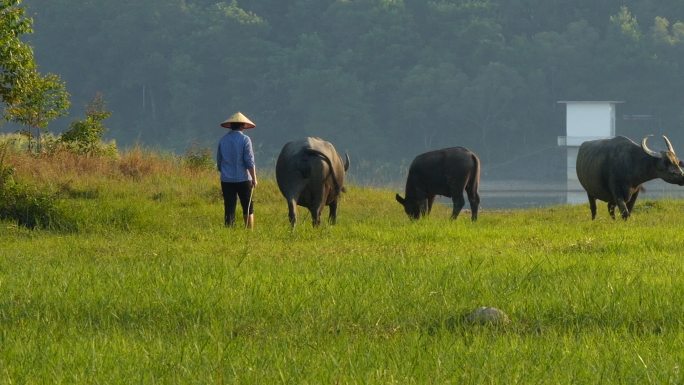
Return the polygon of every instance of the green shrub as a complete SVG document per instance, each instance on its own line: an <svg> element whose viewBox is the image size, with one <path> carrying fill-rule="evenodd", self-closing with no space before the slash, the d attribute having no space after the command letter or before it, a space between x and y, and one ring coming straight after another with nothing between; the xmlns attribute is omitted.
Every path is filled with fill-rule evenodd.
<svg viewBox="0 0 684 385"><path fill-rule="evenodd" d="M0 134L0 151L16 151L14 152L23 151L27 151L29 142L29 138L25 135L19 132L18 133Z"/></svg>
<svg viewBox="0 0 684 385"><path fill-rule="evenodd" d="M185 165L191 168L196 169L214 169L216 166L216 161L213 154L212 150L206 147L201 147L197 145L192 145L186 152L183 158Z"/></svg>
<svg viewBox="0 0 684 385"><path fill-rule="evenodd" d="M81 120L77 120L71 123L69 129L61 135L60 140L67 150L74 152L78 154L94 156L116 156L118 152L115 141L103 142L102 137L106 129L103 123L112 113L107 111L102 96L98 93L86 108L86 117Z"/></svg>
<svg viewBox="0 0 684 385"><path fill-rule="evenodd" d="M0 189L0 219L8 219L17 221L18 224L26 227L32 229L38 226L48 229L56 216L57 212L56 201L52 195L46 192L40 191L34 187L18 183L10 178L4 181Z"/></svg>
<svg viewBox="0 0 684 385"><path fill-rule="evenodd" d="M0 143L0 189L1 191L6 183L11 180L12 176L14 172L14 168L9 165L5 163L6 155L8 150L9 142Z"/></svg>
<svg viewBox="0 0 684 385"><path fill-rule="evenodd" d="M0 145L0 219L16 221L20 225L32 229L38 226L46 228L51 226L56 227L62 227L62 221L56 221L59 216L55 197L48 192L38 190L38 188L30 186L17 182L14 178L14 168L5 161L8 149L8 143Z"/></svg>

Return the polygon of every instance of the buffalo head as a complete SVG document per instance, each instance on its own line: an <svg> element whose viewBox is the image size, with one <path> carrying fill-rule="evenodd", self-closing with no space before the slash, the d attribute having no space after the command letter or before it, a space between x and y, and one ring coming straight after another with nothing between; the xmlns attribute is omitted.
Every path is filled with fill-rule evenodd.
<svg viewBox="0 0 684 385"><path fill-rule="evenodd" d="M395 199L403 206L406 213L411 219L419 219L420 217L425 215L428 209L428 199L422 199L422 200L407 198L403 198L397 193Z"/></svg>
<svg viewBox="0 0 684 385"><path fill-rule="evenodd" d="M667 147L666 151L657 152L650 149L647 145L648 135L642 139L641 146L645 153L657 160L655 169L657 177L658 177L669 183L681 185L684 185L684 172L681 161L677 157L673 147L671 143L667 137L663 134L663 138Z"/></svg>

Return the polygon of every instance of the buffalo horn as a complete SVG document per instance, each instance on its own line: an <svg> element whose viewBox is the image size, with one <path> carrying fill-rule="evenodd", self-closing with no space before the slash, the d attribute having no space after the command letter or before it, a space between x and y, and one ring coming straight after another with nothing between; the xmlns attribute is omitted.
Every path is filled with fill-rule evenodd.
<svg viewBox="0 0 684 385"><path fill-rule="evenodd" d="M642 149L649 155L653 157L659 158L661 157L660 154L648 148L647 144L647 140L650 135L643 137L641 144Z"/></svg>
<svg viewBox="0 0 684 385"><path fill-rule="evenodd" d="M664 135L662 135L667 146L668 150L669 151L674 154L675 152L675 151L669 139Z"/></svg>
<svg viewBox="0 0 684 385"><path fill-rule="evenodd" d="M345 151L345 157L344 170L347 171L350 165L350 159L347 153Z"/></svg>

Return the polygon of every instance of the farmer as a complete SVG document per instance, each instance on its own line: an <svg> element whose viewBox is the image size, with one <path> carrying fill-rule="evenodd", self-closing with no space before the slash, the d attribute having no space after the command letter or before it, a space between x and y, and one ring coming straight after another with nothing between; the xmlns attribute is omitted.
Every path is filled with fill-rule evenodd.
<svg viewBox="0 0 684 385"><path fill-rule="evenodd" d="M257 179L251 139L242 130L254 128L255 124L242 113L237 112L219 125L225 128L230 128L229 132L224 135L219 142L217 153L217 167L220 174L221 184L224 202L224 218L226 226L234 226L237 200L239 198L241 204L245 228L253 229L254 223L254 214L252 196L252 190L257 186Z"/></svg>

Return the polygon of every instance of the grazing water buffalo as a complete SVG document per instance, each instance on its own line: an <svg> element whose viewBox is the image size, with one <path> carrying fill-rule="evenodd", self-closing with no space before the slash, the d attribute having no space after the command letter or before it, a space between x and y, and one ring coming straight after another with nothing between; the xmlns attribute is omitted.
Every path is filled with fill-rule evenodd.
<svg viewBox="0 0 684 385"><path fill-rule="evenodd" d="M279 189L287 201L288 206L290 223L294 227L296 223L296 204L308 208L312 216L313 226L319 226L320 218L324 206L328 204L330 211L329 220L333 225L336 220L338 198L343 188L345 173L349 167L349 158L346 153L344 164L332 144L319 138L309 137L303 140L288 142L281 151L276 164L276 178Z"/></svg>
<svg viewBox="0 0 684 385"><path fill-rule="evenodd" d="M643 183L653 179L660 178L671 184L684 185L684 172L672 146L667 137L663 137L668 150L659 152L649 149L647 145L647 137L642 138L641 147L628 138L620 136L610 139L595 140L584 142L580 147L577 155L576 170L579 181L587 192L593 221L596 215L596 199L608 202L608 209L610 216L614 219L615 206L619 207L623 220L629 217Z"/></svg>
<svg viewBox="0 0 684 385"><path fill-rule="evenodd" d="M452 219L456 219L465 204L463 192L466 191L471 209L471 220L476 222L480 200L478 191L480 172L480 161L474 153L464 147L453 147L429 152L419 155L414 159L409 168L405 191L405 199L397 193L396 200L403 206L405 211L410 218L417 219L430 213L436 194L452 198L453 204Z"/></svg>

